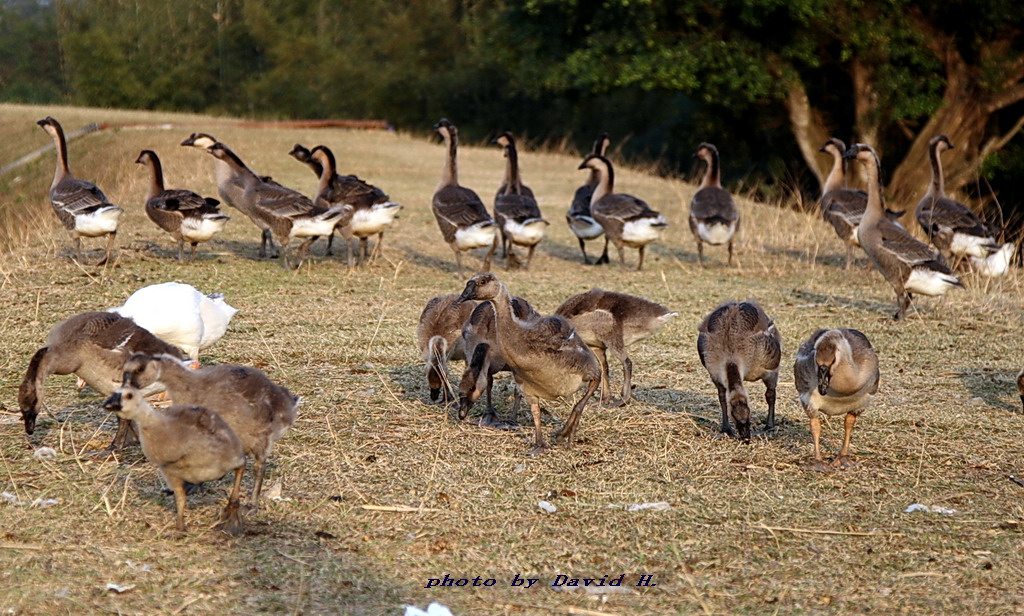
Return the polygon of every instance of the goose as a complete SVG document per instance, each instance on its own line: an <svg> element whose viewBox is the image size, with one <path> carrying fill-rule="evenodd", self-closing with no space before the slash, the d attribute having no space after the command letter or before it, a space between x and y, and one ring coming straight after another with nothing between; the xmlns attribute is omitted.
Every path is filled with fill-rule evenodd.
<svg viewBox="0 0 1024 616"><path fill-rule="evenodd" d="M246 175L244 164L224 144L216 143L207 149L216 158L225 162L240 176L244 177L245 191L241 200L249 205L254 217L262 221L277 239L282 248L282 265L287 269L291 268L288 257L291 239L304 239L297 249L298 259L295 268L300 267L305 258L309 245L320 236L330 235L337 224L351 217L352 207L346 204L329 208L319 207L304 195L275 183L266 182L251 174Z"/></svg>
<svg viewBox="0 0 1024 616"><path fill-rule="evenodd" d="M734 249L734 237L739 225L739 213L730 193L722 187L720 177L720 159L716 146L706 142L699 145L693 156L706 162L706 169L700 186L692 198L690 206L689 225L697 244L699 262L703 268L703 244L719 245L728 244L728 264L732 265Z"/></svg>
<svg viewBox="0 0 1024 616"><path fill-rule="evenodd" d="M1022 404L1022 408L1024 408L1024 368L1018 374L1016 379L1017 389Z"/></svg>
<svg viewBox="0 0 1024 616"><path fill-rule="evenodd" d="M455 399L449 383L447 364L449 360L466 360L465 347L462 332L463 326L470 317L476 304L472 302L460 302L458 295L450 294L435 297L428 301L421 314L417 331L418 346L423 358L431 402L437 402L441 397L441 403L446 405Z"/></svg>
<svg viewBox="0 0 1024 616"><path fill-rule="evenodd" d="M470 278L459 300L490 300L495 310L497 339L507 363L522 393L530 404L535 428L534 446L530 454L540 454L549 448L541 430L540 400L556 400L573 394L585 383L588 389L574 406L563 428L556 434L555 442L565 441L566 447L571 447L581 414L600 383L600 369L594 355L576 332L570 322L560 316L540 317L524 321L514 315L509 290L494 274L482 273Z"/></svg>
<svg viewBox="0 0 1024 616"><path fill-rule="evenodd" d="M769 411L763 432L770 433L775 429L775 406L782 341L774 322L755 300L741 302L727 300L705 318L699 327L698 354L717 390L722 413L721 432L729 436L737 436L730 424L730 415L741 438L749 442L751 436L749 395L743 382L762 381L766 386L765 397Z"/></svg>
<svg viewBox="0 0 1024 616"><path fill-rule="evenodd" d="M650 208L647 203L631 195L620 193L614 193L614 171L611 163L601 155L591 154L586 157L579 167L580 170L587 169L597 173L599 179L591 197L591 212L596 221L602 226L605 232L605 247L602 259L607 262L607 251L609 240L617 247L621 261L625 264L624 253L624 246L639 248L638 272L642 269L645 248L648 243L658 240L667 225L666 218Z"/></svg>
<svg viewBox="0 0 1024 616"><path fill-rule="evenodd" d="M257 216L251 199L246 199L246 187L255 180L267 181L271 178L258 176L232 151L230 158L238 163L233 166L225 160L214 157L214 166L218 191L222 201L242 212L261 230L261 242L258 255L261 259L269 254L273 256L277 256L269 224ZM228 147L207 133L193 133L179 145L199 148L211 154L210 148L218 144L225 150L230 151Z"/></svg>
<svg viewBox="0 0 1024 616"><path fill-rule="evenodd" d="M570 228L577 237L585 264L590 264L585 248L585 242L599 237L604 234L604 229L592 216L590 208L591 197L599 181L598 171L592 169L586 182L576 190L572 203L566 217L567 222ZM594 144L592 154L604 156L610 143L608 133L601 133ZM607 250L594 264L608 263Z"/></svg>
<svg viewBox="0 0 1024 616"><path fill-rule="evenodd" d="M109 312L87 312L70 317L51 329L43 346L33 354L18 392L18 401L26 433L34 434L38 413L44 406L44 383L48 376L74 374L102 395L110 395L120 384L124 364L135 352L161 354L182 358L181 352L174 346L158 338L132 320ZM127 442L131 429L128 421L119 421L118 429L109 449L121 449ZM144 396L163 391L159 386L143 389Z"/></svg>
<svg viewBox="0 0 1024 616"><path fill-rule="evenodd" d="M191 370L179 358L172 355L155 355L135 354L124 364L122 385L138 389L160 384L176 405L203 406L213 411L224 420L240 441L244 452L253 458L253 485L249 500L252 509L258 509L267 460L275 444L294 424L301 399L293 395L284 387L272 382L261 370L241 365L223 364Z"/></svg>
<svg viewBox="0 0 1024 616"><path fill-rule="evenodd" d="M191 285L174 282L168 282L147 286L137 290L119 307L110 311L130 319L159 338L179 348L198 366L199 352L212 346L224 335L231 320L238 311L226 303L220 293L205 295Z"/></svg>
<svg viewBox="0 0 1024 616"><path fill-rule="evenodd" d="M185 482L196 484L218 479L230 472L234 471L234 480L227 505L216 528L234 536L241 535L240 490L245 461L240 440L226 423L214 412L204 407L179 405L158 411L148 404L139 390L130 386L120 386L103 404L104 409L115 413L120 418L133 421L138 425L142 450L148 461L156 466L174 494L176 509L176 530L185 532L184 514L186 503Z"/></svg>
<svg viewBox="0 0 1024 616"><path fill-rule="evenodd" d="M989 256L981 258L970 256L970 262L971 270L984 277L998 277L1006 275L1009 272L1016 249L1016 244L1007 242Z"/></svg>
<svg viewBox="0 0 1024 616"><path fill-rule="evenodd" d="M495 196L494 207L494 217L499 229L504 257L511 261L509 244L528 247L528 254L524 269L529 269L537 244L543 239L548 222L544 219L531 189L522 183L519 170L517 149L514 137L508 132L504 132L492 141L503 148L506 159L505 177Z"/></svg>
<svg viewBox="0 0 1024 616"><path fill-rule="evenodd" d="M623 365L624 379L619 406L628 403L632 396L632 363L627 352L630 346L656 333L672 318L679 315L659 304L636 296L595 288L567 299L554 313L571 321L579 335L594 353L601 365L602 379L602 404L611 405L610 385L607 352L611 351Z"/></svg>
<svg viewBox="0 0 1024 616"><path fill-rule="evenodd" d="M814 449L815 469L824 469L820 447L821 413L831 416L845 415L843 446L831 466L842 468L852 465L849 450L851 432L859 416L869 405L878 389L880 375L877 355L867 337L858 330L837 328L815 331L799 348L794 365L794 375L800 401L809 418Z"/></svg>
<svg viewBox="0 0 1024 616"><path fill-rule="evenodd" d="M475 248L488 247L488 251L483 261L482 271L488 271L497 245L497 226L477 194L473 190L459 185L458 180L457 153L457 127L443 117L435 127L445 143L447 152L441 178L433 196L432 209L443 237L455 254L457 267L462 268L461 253Z"/></svg>
<svg viewBox="0 0 1024 616"><path fill-rule="evenodd" d="M36 122L51 136L57 151L56 167L49 192L50 200L55 213L74 241L77 259L82 261L81 237L92 238L107 235L107 243L104 257L94 265L103 265L109 261L123 209L110 203L106 196L96 184L75 178L70 171L66 139L60 122L49 116Z"/></svg>
<svg viewBox="0 0 1024 616"><path fill-rule="evenodd" d="M178 261L184 261L183 245L186 240L190 243L191 249L189 260L194 261L197 244L209 240L223 229L224 225L230 218L219 211L218 200L201 196L194 192L186 190L165 190L161 163L156 153L151 150L142 150L136 162L150 168L151 180L145 207L146 213L152 221L178 241Z"/></svg>
<svg viewBox="0 0 1024 616"><path fill-rule="evenodd" d="M391 200L383 190L364 181L355 176L341 176L337 174L335 157L332 151L324 145L318 145L310 152L311 161L320 165L322 169L316 202L318 206L328 208L346 204L354 208L353 214L349 221L339 225L344 237L357 237L360 241L360 264L381 255L384 231L392 226L403 206ZM368 239L372 235L378 236L372 255L369 250ZM351 250L349 246L348 261L351 266ZM333 234L329 239L329 249Z"/></svg>
<svg viewBox="0 0 1024 616"><path fill-rule="evenodd" d="M928 191L918 204L915 213L918 222L931 242L948 259L961 259L968 256L983 259L1000 249L990 229L979 217L964 204L949 198L944 191L944 178L940 154L954 147L946 135L939 135L929 140L929 154L931 166L931 183Z"/></svg>
<svg viewBox="0 0 1024 616"><path fill-rule="evenodd" d="M880 179L881 170L879 160L874 149L865 144L853 144L843 156L848 159L855 159L865 165L868 188L868 200L864 216L857 229L858 241L875 266L896 292L898 304L897 312L893 316L893 320L901 320L912 300L912 293L933 296L943 295L953 286L964 286L944 263L942 257L934 252L928 246L917 240L899 225L885 218Z"/></svg>

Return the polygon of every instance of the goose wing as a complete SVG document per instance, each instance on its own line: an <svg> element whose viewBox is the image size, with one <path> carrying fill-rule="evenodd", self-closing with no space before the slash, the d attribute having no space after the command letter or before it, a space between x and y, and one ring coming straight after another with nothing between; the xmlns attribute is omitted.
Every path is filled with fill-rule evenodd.
<svg viewBox="0 0 1024 616"><path fill-rule="evenodd" d="M919 241L912 236L902 227L884 218L878 225L882 240L879 244L879 249L910 266L919 265L938 260L938 255L927 245Z"/></svg>
<svg viewBox="0 0 1024 616"><path fill-rule="evenodd" d="M798 350L794 364L794 378L797 391L801 394L814 390L817 386L818 380L815 356L815 346L819 338L829 330L819 329L812 334L809 338L802 343Z"/></svg>
<svg viewBox="0 0 1024 616"><path fill-rule="evenodd" d="M729 221L738 220L738 215L734 202L730 193L723 188L715 186L708 186L697 191L691 201L691 213L698 219L722 218Z"/></svg>
<svg viewBox="0 0 1024 616"><path fill-rule="evenodd" d="M590 204L595 185L586 184L577 188L571 205L568 212L569 217L582 216L591 216L591 210Z"/></svg>
<svg viewBox="0 0 1024 616"><path fill-rule="evenodd" d="M868 194L864 191L843 188L830 191L823 196L820 203L823 214L828 221L832 217L840 217L854 224L858 224L866 209Z"/></svg>
<svg viewBox="0 0 1024 616"><path fill-rule="evenodd" d="M507 219L519 222L525 220L532 218L541 218L542 215L536 201L532 196L528 196L524 194L502 194L497 197L495 201L495 213L500 215Z"/></svg>
<svg viewBox="0 0 1024 616"><path fill-rule="evenodd" d="M317 208L309 198L296 191L277 185L263 183L256 188L257 207L277 217L290 218L300 217L316 213Z"/></svg>
<svg viewBox="0 0 1024 616"><path fill-rule="evenodd" d="M441 219L458 228L468 227L480 222L492 220L486 208L476 193L470 189L458 186L446 186L434 194L432 207L436 216Z"/></svg>
<svg viewBox="0 0 1024 616"><path fill-rule="evenodd" d="M51 189L50 196L53 206L64 210L73 215L85 214L102 207L112 205L99 187L88 181L71 178L59 183Z"/></svg>
<svg viewBox="0 0 1024 616"><path fill-rule="evenodd" d="M640 199L631 195L618 193L607 195L592 205L592 213L609 218L615 218L625 221L648 217L658 217L658 213L650 208L647 203Z"/></svg>
<svg viewBox="0 0 1024 616"><path fill-rule="evenodd" d="M926 196L918 205L916 216L919 223L926 232L930 234L934 232L939 228L948 228L954 232L988 238L991 234L987 227L976 214L963 204L945 197L934 199Z"/></svg>
<svg viewBox="0 0 1024 616"><path fill-rule="evenodd" d="M201 213L208 213L212 200L213 212L217 211L216 205L220 202L214 199L207 199L194 192L187 190L167 190L160 193L150 200L151 206L164 210L173 211L179 211L187 215L197 215Z"/></svg>
<svg viewBox="0 0 1024 616"><path fill-rule="evenodd" d="M381 189L353 175L342 176L337 173L329 185L328 190L318 196L332 204L345 203L352 205L356 208L367 208L378 203L383 203L389 200L389 196Z"/></svg>

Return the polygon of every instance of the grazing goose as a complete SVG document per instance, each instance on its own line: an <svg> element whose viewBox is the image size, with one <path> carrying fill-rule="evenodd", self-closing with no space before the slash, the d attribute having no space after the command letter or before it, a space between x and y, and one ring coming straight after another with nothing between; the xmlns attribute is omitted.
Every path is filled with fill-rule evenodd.
<svg viewBox="0 0 1024 616"><path fill-rule="evenodd" d="M511 261L509 243L529 248L524 269L528 269L537 245L542 239L549 223L544 219L531 189L522 183L518 163L518 156L514 137L508 132L504 132L492 141L503 147L506 160L505 179L497 191L494 204L494 218L500 231L504 257Z"/></svg>
<svg viewBox="0 0 1024 616"><path fill-rule="evenodd" d="M591 197L599 181L600 177L596 169L591 169L590 173L586 182L576 190L572 203L566 217L567 222L573 232L577 236L585 264L590 264L585 249L585 241L598 238L604 233L604 229L592 216L590 207ZM601 133L594 144L592 154L601 156L605 156L609 143L608 133ZM607 250L594 264L608 263Z"/></svg>
<svg viewBox="0 0 1024 616"><path fill-rule="evenodd" d="M689 225L697 244L699 261L703 268L703 243L714 245L728 244L728 264L732 265L734 249L734 235L739 226L739 213L730 193L721 186L719 153L716 147L709 143L701 143L693 156L703 160L707 164L701 185L692 198L690 206Z"/></svg>
<svg viewBox="0 0 1024 616"><path fill-rule="evenodd" d="M191 370L180 360L172 355L150 355L136 354L124 364L122 385L137 388L151 387L155 384L162 385L176 405L203 406L213 411L224 420L239 439L245 453L253 458L253 471L254 481L249 501L253 510L258 507L267 460L275 444L294 424L300 399L272 381L261 370L239 365L223 364Z"/></svg>
<svg viewBox="0 0 1024 616"><path fill-rule="evenodd" d="M743 382L763 381L766 387L765 399L769 409L764 431L769 434L775 427L775 405L782 340L774 323L755 300L748 300L744 302L727 301L714 310L699 326L698 347L699 356L717 390L722 413L721 432L731 436L737 436L729 422L730 415L735 423L740 438L749 441L751 435L749 396Z"/></svg>
<svg viewBox="0 0 1024 616"><path fill-rule="evenodd" d="M322 167L316 202L318 206L329 208L347 204L354 208L352 217L338 226L345 238L354 236L360 240L360 264L381 254L384 231L391 227L403 206L391 200L383 190L364 181L355 176L341 176L337 174L334 154L326 146L318 145L310 152L311 161ZM373 235L378 236L372 255L369 250L368 238ZM351 250L349 246L348 261L351 266ZM328 252L333 238L333 234L329 239Z"/></svg>
<svg viewBox="0 0 1024 616"><path fill-rule="evenodd" d="M457 127L443 118L434 126L446 144L447 152L441 178L433 196L432 209L444 238L455 254L457 266L462 269L461 253L475 248L488 247L488 251L483 261L482 271L488 271L497 245L497 226L477 194L473 190L458 185L457 148Z"/></svg>
<svg viewBox="0 0 1024 616"><path fill-rule="evenodd" d="M219 201L211 198L205 198L189 190L166 190L164 186L162 166L156 153L150 150L143 150L135 162L149 167L152 175L145 208L148 217L163 230L169 233L178 243L178 261L184 261L183 243L189 241L191 248L189 260L193 262L197 244L209 240L222 230L229 217L221 213L218 207Z"/></svg>
<svg viewBox="0 0 1024 616"><path fill-rule="evenodd" d="M673 317L679 315L661 305L639 297L595 288L589 291L568 298L554 313L571 321L582 340L591 348L601 365L602 377L602 404L611 404L611 398L607 351L611 351L623 365L624 377L620 405L626 404L632 398L632 363L628 354L628 347L656 333Z"/></svg>
<svg viewBox="0 0 1024 616"><path fill-rule="evenodd" d="M107 312L88 312L71 317L55 326L49 333L44 346L32 356L18 392L18 400L26 432L33 435L38 414L44 405L44 382L48 376L74 374L100 394L109 395L120 385L124 363L135 353L166 354L181 358L179 350L138 325L131 319ZM128 421L119 421L118 430L109 449L119 449L125 444L130 428ZM146 395L162 391L157 385L142 392Z"/></svg>
<svg viewBox="0 0 1024 616"><path fill-rule="evenodd" d="M815 469L824 469L820 447L821 413L831 416L845 415L845 431L843 445L837 458L831 463L833 467L845 468L852 464L849 452L851 432L860 414L867 408L878 389L879 379L878 358L869 340L862 332L851 329L816 330L800 347L794 365L795 382L801 403L809 417L814 449Z"/></svg>
<svg viewBox="0 0 1024 616"><path fill-rule="evenodd" d="M495 310L497 339L507 364L512 370L515 381L531 406L535 429L534 447L530 454L542 453L548 447L541 430L540 400L556 400L573 394L584 384L588 385L586 391L573 408L567 421L555 438L556 443L564 441L567 447L571 446L576 428L583 410L600 383L600 370L596 358L575 331L570 322L559 316L541 317L523 321L514 316L509 290L492 273L477 274L468 281L460 300L490 300Z"/></svg>
<svg viewBox="0 0 1024 616"><path fill-rule="evenodd" d="M931 183L928 191L918 204L915 212L917 220L929 239L947 259L959 259L969 256L983 259L1000 249L990 229L979 217L964 204L949 198L944 192L944 178L940 155L947 149L952 149L953 145L945 135L939 135L929 140L929 152L931 167Z"/></svg>
<svg viewBox="0 0 1024 616"><path fill-rule="evenodd" d="M585 158L579 169L589 169L597 173L599 179L591 198L591 213L605 231L605 247L602 259L607 262L607 252L609 240L617 247L621 261L625 264L624 253L624 246L639 248L638 271L642 269L645 247L649 243L659 239L667 224L665 217L650 208L647 203L631 195L620 193L614 193L614 171L610 161L600 155L591 154Z"/></svg>
<svg viewBox="0 0 1024 616"><path fill-rule="evenodd" d="M244 178L245 191L241 200L251 208L252 214L269 228L282 247L282 264L286 269L291 268L288 257L290 244L293 239L306 239L297 248L298 258L295 268L299 267L305 259L309 245L320 236L330 235L338 223L351 215L352 207L346 204L329 208L319 207L302 194L277 184L266 182L251 174L246 174L244 163L222 144L216 143L207 149L216 158L227 163L237 175Z"/></svg>
<svg viewBox="0 0 1024 616"><path fill-rule="evenodd" d="M186 503L185 482L196 484L217 479L234 470L234 480L227 505L216 528L234 536L240 535L242 531L240 508L240 488L245 465L245 460L239 439L227 424L215 412L200 406L173 406L158 412L143 399L142 391L129 386L121 386L104 402L103 409L116 413L119 418L133 421L137 424L143 452L149 462L156 466L174 494L177 513L176 527L179 532L185 532L184 514Z"/></svg>
<svg viewBox="0 0 1024 616"><path fill-rule="evenodd" d="M137 324L161 339L180 348L198 366L199 352L208 348L218 341L225 333L230 321L238 311L226 303L220 293L205 295L190 285L174 282L168 282L144 287L134 292L122 306L110 311L131 319Z"/></svg>
<svg viewBox="0 0 1024 616"><path fill-rule="evenodd" d="M56 167L49 193L52 206L57 216L74 241L77 259L82 260L81 237L89 238L107 236L107 243L104 257L94 265L103 265L109 260L123 209L110 203L104 193L93 183L75 178L69 169L67 145L62 127L56 119L49 116L37 122L51 137L57 151Z"/></svg>
<svg viewBox="0 0 1024 616"><path fill-rule="evenodd" d="M459 296L451 294L434 297L429 300L421 314L417 331L418 346L423 358L431 401L436 402L440 396L442 404L447 404L455 399L448 376L447 365L449 360L466 360L462 328L471 315L476 304L471 302L460 302Z"/></svg>
<svg viewBox="0 0 1024 616"><path fill-rule="evenodd" d="M897 293L898 310L893 316L894 320L902 319L912 300L912 292L930 296L942 295L953 286L963 286L944 263L942 258L926 245L917 240L899 225L885 218L880 179L880 162L873 148L864 144L853 144L843 157L857 160L865 165L868 187L868 200L865 213L857 230L858 241L875 266Z"/></svg>

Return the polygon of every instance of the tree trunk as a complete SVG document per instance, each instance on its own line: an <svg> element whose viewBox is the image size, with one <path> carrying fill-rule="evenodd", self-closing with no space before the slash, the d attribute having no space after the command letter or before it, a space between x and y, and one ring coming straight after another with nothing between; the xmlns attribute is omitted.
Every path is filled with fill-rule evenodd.
<svg viewBox="0 0 1024 616"><path fill-rule="evenodd" d="M787 80L787 94L785 102L789 117L792 132L805 161L821 187L832 163L831 157L821 154L820 148L830 136L818 111L812 108L804 85L798 78L792 77Z"/></svg>
<svg viewBox="0 0 1024 616"><path fill-rule="evenodd" d="M884 155L879 138L881 117L878 107L878 95L874 85L875 71L855 56L850 63L850 73L854 91L855 133L857 142L873 145L880 157ZM848 174L855 175L859 180L858 184L862 187L866 185L865 169L863 165L850 165L847 170Z"/></svg>

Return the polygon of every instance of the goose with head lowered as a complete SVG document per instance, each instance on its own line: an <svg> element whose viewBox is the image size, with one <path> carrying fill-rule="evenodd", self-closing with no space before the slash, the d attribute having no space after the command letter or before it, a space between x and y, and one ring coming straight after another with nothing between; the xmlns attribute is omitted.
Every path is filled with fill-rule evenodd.
<svg viewBox="0 0 1024 616"><path fill-rule="evenodd" d="M523 268L528 269L533 257L537 244L543 239L548 222L544 219L531 189L522 183L518 161L518 156L515 139L511 133L504 132L492 141L503 148L506 159L506 167L505 178L497 192L494 203L494 217L499 229L504 256L510 264L513 260L514 253L510 256L510 244L527 247L528 255Z"/></svg>
<svg viewBox="0 0 1024 616"><path fill-rule="evenodd" d="M456 400L450 384L447 367L450 360L466 360L465 345L462 335L462 329L476 306L476 302L462 302L457 295L449 294L434 297L428 301L421 314L417 330L418 346L423 358L425 372L432 402L437 402L440 397L441 405Z"/></svg>
<svg viewBox="0 0 1024 616"><path fill-rule="evenodd" d="M590 205L592 195L599 182L600 176L596 169L591 169L586 182L576 190L566 218L569 227L577 237L583 256L585 264L590 264L585 248L585 242L599 237L604 234L604 229L592 216ZM593 146L592 154L605 156L610 141L607 133L602 133L598 137ZM598 260L594 264L608 263L607 250Z"/></svg>
<svg viewBox="0 0 1024 616"><path fill-rule="evenodd" d="M109 261L123 209L111 203L99 187L94 183L75 178L70 171L66 138L60 123L50 116L36 122L52 137L57 153L56 166L49 192L50 201L58 218L74 241L76 256L81 261L81 238L85 237L89 238L107 236L107 243L104 257L94 265L103 265Z"/></svg>
<svg viewBox="0 0 1024 616"><path fill-rule="evenodd" d="M732 265L734 249L734 237L739 225L739 214L731 194L721 184L720 156L715 145L708 143L701 143L693 155L706 163L706 169L700 186L692 198L690 206L689 225L697 243L699 263L703 266L703 245L707 243L713 245L728 244L728 264Z"/></svg>
<svg viewBox="0 0 1024 616"><path fill-rule="evenodd" d="M896 292L898 304L897 312L893 316L894 320L901 320L912 300L912 293L933 296L943 295L952 287L963 285L947 266L941 256L909 234L905 229L885 217L880 178L881 172L880 162L873 148L865 144L853 144L845 154L845 158L856 160L865 166L868 188L868 200L865 213L857 230L859 243L874 265Z"/></svg>

